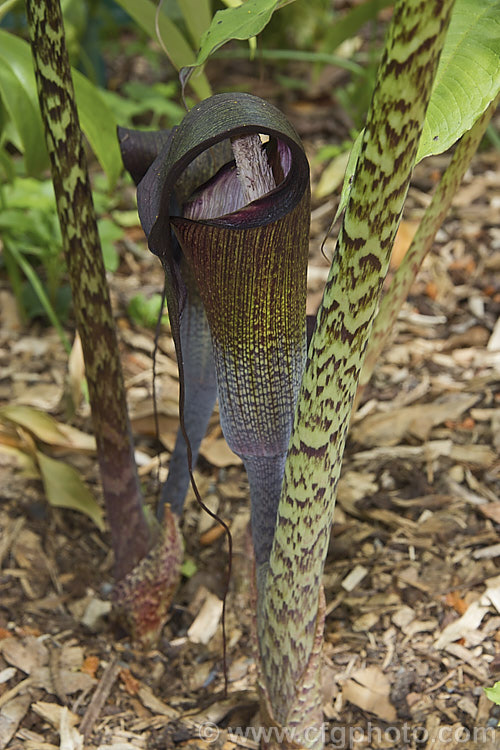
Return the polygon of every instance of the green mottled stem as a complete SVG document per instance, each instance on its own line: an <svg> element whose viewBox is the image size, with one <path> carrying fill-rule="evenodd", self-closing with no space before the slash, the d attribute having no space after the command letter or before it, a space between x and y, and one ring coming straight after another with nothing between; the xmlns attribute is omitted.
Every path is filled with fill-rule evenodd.
<svg viewBox="0 0 500 750"><path fill-rule="evenodd" d="M439 56L449 20L453 0L429 3L418 0L397 1L368 116L364 139L339 240L319 313L296 411L265 590L258 617L258 637L266 686L276 721L284 726L297 712L297 702L302 678L311 662L317 629L319 590L330 534L336 490L351 410L367 342L405 198ZM302 729L309 727L321 703L318 672L310 684L308 704L301 703ZM322 747L322 739L300 738L300 727L295 740L306 747Z"/></svg>
<svg viewBox="0 0 500 750"><path fill-rule="evenodd" d="M391 333L401 307L407 296L425 257L431 248L438 230L447 214L457 189L473 157L500 100L499 95L478 119L473 126L462 138L456 148L450 163L440 181L438 186L419 226L411 245L394 277L390 287L382 301L374 322L360 378L357 399L359 401L362 391L370 379L381 352L386 344Z"/></svg>
<svg viewBox="0 0 500 750"><path fill-rule="evenodd" d="M76 107L59 0L27 0L27 9L38 92L52 169L52 174L65 255L70 277L75 313L83 348L103 489L115 556L115 574L118 579L123 578L147 552L151 543L149 528L143 512L140 488L135 465L131 433L127 414L125 392L118 351L118 346L93 205L84 150Z"/></svg>

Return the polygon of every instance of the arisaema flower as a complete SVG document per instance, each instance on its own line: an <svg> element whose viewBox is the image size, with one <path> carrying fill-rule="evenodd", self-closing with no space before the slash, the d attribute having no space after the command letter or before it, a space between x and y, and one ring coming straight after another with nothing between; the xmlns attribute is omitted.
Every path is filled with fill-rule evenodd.
<svg viewBox="0 0 500 750"><path fill-rule="evenodd" d="M231 449L242 458L250 480L252 532L257 571L269 560L284 465L306 353L306 281L310 208L309 167L296 131L275 107L254 96L243 94L216 95L194 107L175 131L154 135L121 130L120 137L125 164L138 182L138 212L152 252L159 256L165 270L169 316L179 364L181 387L181 422L195 457L217 393L223 433ZM178 440L163 498L179 513L187 486L185 442Z"/></svg>

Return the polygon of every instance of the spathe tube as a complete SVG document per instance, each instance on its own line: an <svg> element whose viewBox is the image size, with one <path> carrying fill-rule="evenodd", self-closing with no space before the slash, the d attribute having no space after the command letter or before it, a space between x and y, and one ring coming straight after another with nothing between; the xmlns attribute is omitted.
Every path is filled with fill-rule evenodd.
<svg viewBox="0 0 500 750"><path fill-rule="evenodd" d="M172 332L178 357L181 383L185 376L180 324L186 293L170 232L173 226L196 283L210 325L217 375L217 384L223 430L229 444L244 460L250 479L254 546L258 565L264 563L270 550L284 462L288 445L295 403L305 359L306 323L305 311L309 218L309 168L300 140L293 128L277 109L262 100L247 94L224 94L207 99L190 111L138 185L139 214L151 249L163 262L167 279L167 298ZM186 168L207 148L250 133L268 134L282 159L274 161L279 183L270 193L231 213L197 221L172 215L172 198ZM181 394L181 421L185 409ZM212 183L223 177L219 174Z"/></svg>
<svg viewBox="0 0 500 750"><path fill-rule="evenodd" d="M192 461L195 466L201 441L205 434L216 400L216 382L210 334L203 307L193 278L186 264L182 262L181 253L176 239L172 236L173 250L186 290L186 302L180 322L180 332L184 362L185 398L184 421L192 451ZM162 149L168 147L175 130L141 131L118 127L118 136L124 165L136 184L140 182ZM184 436L180 428L169 464L169 472L163 488L157 512L159 519L163 517L167 502L176 516L181 516L190 479L188 468L187 447ZM190 164L177 184L175 194L171 200L173 213L178 213L178 203L216 172L231 156L231 146L228 142L219 144L204 152Z"/></svg>

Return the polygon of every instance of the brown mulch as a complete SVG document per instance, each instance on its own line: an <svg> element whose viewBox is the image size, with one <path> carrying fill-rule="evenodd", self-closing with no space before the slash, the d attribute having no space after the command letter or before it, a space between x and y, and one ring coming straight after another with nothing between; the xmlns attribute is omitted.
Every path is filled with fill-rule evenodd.
<svg viewBox="0 0 500 750"><path fill-rule="evenodd" d="M323 673L326 740L335 748L494 748L500 746L499 713L481 689L500 679L500 388L500 228L500 159L497 152L477 156L399 317L393 343L385 351L351 427L325 574L327 609ZM231 525L236 547L227 619L229 695L224 699L220 610L227 559L225 538L189 495L183 520L189 576L184 577L158 647L147 653L137 650L113 618L109 605L113 569L109 538L80 513L48 506L40 480L23 474L11 453L0 450L0 747L13 750L179 748L257 747L254 734L238 731L258 724L245 546L248 517L248 486L241 464L225 445L215 416L203 446L197 474L204 501ZM132 228L122 244L120 270L110 278L140 472L148 501L153 505L168 465L168 452L158 468L151 395L153 332L134 326L125 315L127 301L140 289L147 294L159 291L162 281L157 262L144 251L139 228ZM22 329L5 278L0 283L0 404L29 404L68 422L68 360L54 331L38 326ZM161 338L158 362L162 446L171 451L177 424L177 382L172 343L166 332ZM435 157L416 170L394 258L398 265L447 157ZM336 201L326 198L312 206L310 308L317 306L329 266L319 249ZM98 497L100 492L95 456L88 452L62 453L39 443L40 449L75 466ZM81 402L71 423L89 432L89 408ZM83 370L74 356L70 381L78 389ZM334 238L326 241L326 256L333 251Z"/></svg>

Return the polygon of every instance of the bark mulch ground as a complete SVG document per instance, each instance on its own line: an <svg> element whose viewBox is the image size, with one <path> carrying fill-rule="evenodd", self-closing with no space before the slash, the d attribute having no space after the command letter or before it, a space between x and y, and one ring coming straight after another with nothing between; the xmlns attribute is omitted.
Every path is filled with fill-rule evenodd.
<svg viewBox="0 0 500 750"><path fill-rule="evenodd" d="M323 678L326 740L335 748L489 749L500 747L499 714L482 690L500 678L500 388L500 226L500 160L497 152L477 156L399 317L392 344L385 351L351 427L325 574L327 609ZM227 608L229 695L223 698L220 604L227 562L227 546L218 526L188 497L183 523L188 565L158 647L146 653L136 649L111 615L112 563L109 538L81 513L49 506L40 479L23 473L2 426L0 457L0 748L35 750L113 750L258 747L258 736L247 729L258 724L245 546L249 514L247 481L240 462L224 444L216 414L202 448L197 477L204 501L231 525L235 546L232 583ZM152 332L133 325L125 314L127 302L139 289L146 294L160 291L162 278L156 261L145 251L138 226L122 242L120 270L110 278L120 338L139 468L148 501L154 505L177 430L177 376L171 340L165 331L160 340L158 388L161 414L160 438L164 451L159 469L152 406ZM68 378L67 358L54 330L35 325L28 330L21 328L5 278L0 287L0 404L32 406L90 433L89 409L81 400L73 418L67 418L68 391L78 392L83 370L75 349ZM390 273L395 272L447 157L435 157L416 170ZM62 459L77 469L98 498L100 493L95 455L76 439L75 451L34 439L29 429L17 428L14 443ZM329 266L319 249L336 201L328 198L314 203L311 234L310 308L317 306ZM333 252L333 237L326 242L326 257Z"/></svg>

